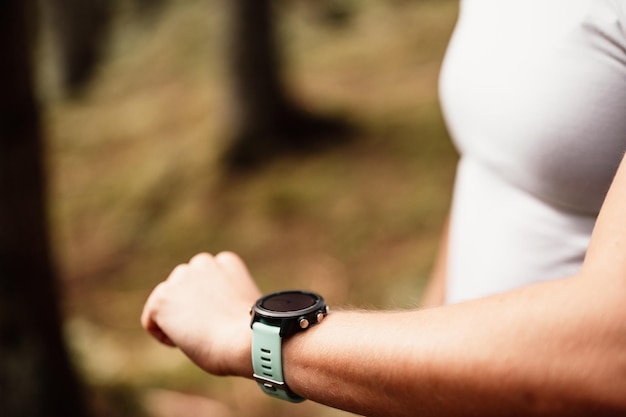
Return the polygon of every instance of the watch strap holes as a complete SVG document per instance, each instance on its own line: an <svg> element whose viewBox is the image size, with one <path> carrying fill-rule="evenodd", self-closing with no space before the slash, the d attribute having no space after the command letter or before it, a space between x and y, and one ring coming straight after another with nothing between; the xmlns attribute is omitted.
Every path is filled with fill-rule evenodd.
<svg viewBox="0 0 626 417"><path fill-rule="evenodd" d="M261 363L262 370L262 374L267 377L272 378L273 378L273 369L271 364L272 362L271 357L261 356L261 360L266 363ZM270 350L266 349L261 349L261 352L263 352L263 354L271 354Z"/></svg>
<svg viewBox="0 0 626 417"><path fill-rule="evenodd" d="M269 349L261 348L261 351L262 353L271 354L271 351Z"/></svg>

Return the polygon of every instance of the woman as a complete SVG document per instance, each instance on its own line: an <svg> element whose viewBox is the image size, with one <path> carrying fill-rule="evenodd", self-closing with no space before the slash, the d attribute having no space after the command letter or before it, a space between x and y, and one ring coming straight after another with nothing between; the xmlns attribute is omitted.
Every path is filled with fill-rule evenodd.
<svg viewBox="0 0 626 417"><path fill-rule="evenodd" d="M626 197L626 2L617 0L464 0L441 75L442 104L450 132L461 154L450 217L425 305L441 307L401 312L340 311L329 314L321 324L286 339L281 347L285 383L299 396L353 412L372 416L459 415L622 415L626 414ZM252 377L250 319L246 310L261 295L241 260L231 252L216 255L201 254L175 269L167 280L158 286L147 301L142 318L143 326L162 342L178 347L208 373Z"/></svg>

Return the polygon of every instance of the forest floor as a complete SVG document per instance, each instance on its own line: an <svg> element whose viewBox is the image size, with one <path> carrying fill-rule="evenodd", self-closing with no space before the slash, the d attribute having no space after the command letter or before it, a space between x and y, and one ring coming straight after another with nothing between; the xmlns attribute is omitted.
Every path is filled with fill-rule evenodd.
<svg viewBox="0 0 626 417"><path fill-rule="evenodd" d="M229 99L225 74L224 14L219 1L177 0L152 19L137 20L128 13L119 15L108 55L90 88L79 98L65 99L55 86L54 71L47 67L41 73L46 134L48 138L54 248L65 291L66 333L76 361L89 385L97 390L96 401L108 415L129 415L128 409L151 416L288 416L296 409L299 417L347 415L309 402L295 406L265 398L252 381L211 377L196 369L179 352L159 345L147 336L139 326L139 315L148 293L177 264L202 251L233 250L241 255L264 291L303 287L323 293L329 304L379 309L416 307L430 270L449 202L457 157L448 137L437 101L437 80L443 54L457 16L457 1L372 1L280 2L281 37L288 85L293 96L312 111L342 116L361 129L354 141L316 154L283 157L245 175L226 175L218 161L228 142Z"/></svg>

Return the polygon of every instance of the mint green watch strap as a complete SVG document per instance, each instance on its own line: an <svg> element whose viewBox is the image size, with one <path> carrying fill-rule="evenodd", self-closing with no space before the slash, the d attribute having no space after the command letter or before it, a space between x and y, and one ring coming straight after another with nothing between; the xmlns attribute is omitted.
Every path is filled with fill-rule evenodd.
<svg viewBox="0 0 626 417"><path fill-rule="evenodd" d="M258 383L259 387L267 394L271 396L292 402L301 402L305 399L295 394L289 389L285 383L282 368L282 339L279 334L280 328L275 326L271 326L261 322L255 322L252 326L253 335L252 342L252 359L254 374L254 378Z"/></svg>

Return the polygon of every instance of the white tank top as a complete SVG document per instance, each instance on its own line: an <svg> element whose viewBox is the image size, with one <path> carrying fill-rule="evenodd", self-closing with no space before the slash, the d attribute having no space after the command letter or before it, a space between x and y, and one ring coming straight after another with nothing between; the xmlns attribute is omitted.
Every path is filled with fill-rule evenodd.
<svg viewBox="0 0 626 417"><path fill-rule="evenodd" d="M449 46L440 79L441 103L450 133L461 155L453 198L448 266L447 302L456 302L508 290L534 282L570 276L579 270L599 208L626 148L626 0L462 0L458 23Z"/></svg>

